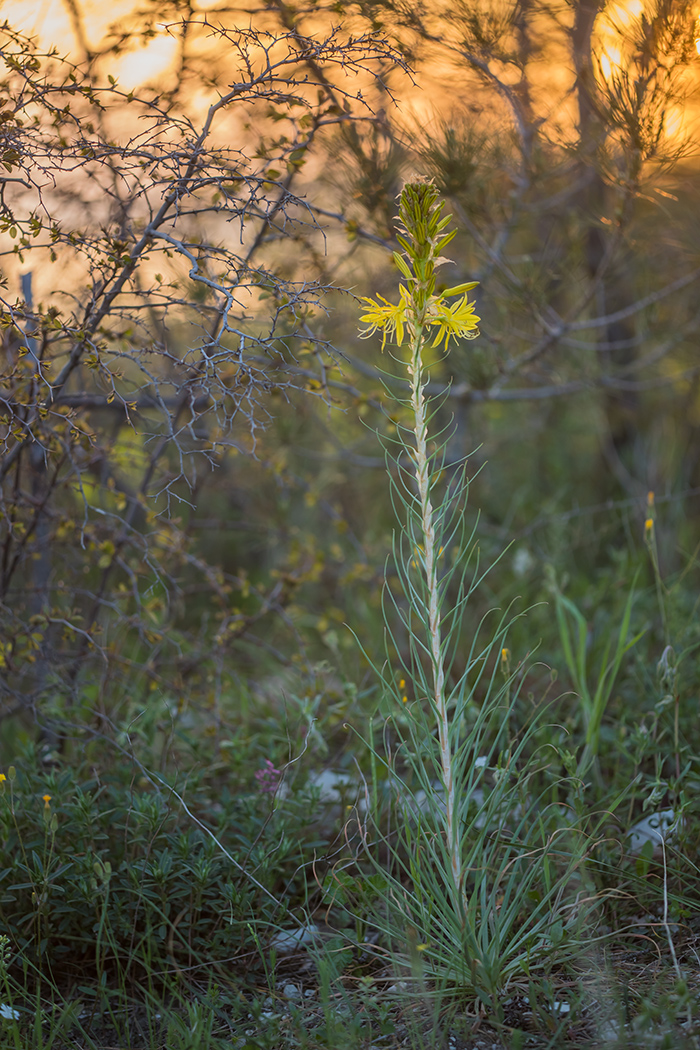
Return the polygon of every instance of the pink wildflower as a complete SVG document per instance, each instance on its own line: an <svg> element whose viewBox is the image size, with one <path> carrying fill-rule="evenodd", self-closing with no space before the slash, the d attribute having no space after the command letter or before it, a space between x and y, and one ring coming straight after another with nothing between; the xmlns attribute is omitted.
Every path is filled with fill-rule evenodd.
<svg viewBox="0 0 700 1050"><path fill-rule="evenodd" d="M277 790L280 780L281 772L275 768L273 764L269 759L265 759L265 768L259 770L254 774L260 790L263 793L274 794Z"/></svg>

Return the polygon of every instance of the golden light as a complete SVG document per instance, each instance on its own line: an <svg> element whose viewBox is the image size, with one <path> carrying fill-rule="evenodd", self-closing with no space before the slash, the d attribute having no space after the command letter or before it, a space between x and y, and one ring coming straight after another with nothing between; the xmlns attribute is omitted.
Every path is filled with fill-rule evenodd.
<svg viewBox="0 0 700 1050"><path fill-rule="evenodd" d="M683 130L685 125L683 108L679 106L672 106L667 110L664 126L665 134L668 139L673 139L680 135Z"/></svg>
<svg viewBox="0 0 700 1050"><path fill-rule="evenodd" d="M73 23L70 16L70 5L59 0L3 0L3 16L18 30L36 36L41 46L47 47L55 45L61 50L73 50L76 45ZM85 0L78 9L80 19L89 44L94 47L100 44L110 25L129 15L136 5L134 0L110 0L109 4L95 0Z"/></svg>
<svg viewBox="0 0 700 1050"><path fill-rule="evenodd" d="M611 5L602 12L596 24L596 34L598 38L598 62L601 74L607 82L611 80L623 65L622 48L622 42L625 30L628 30L633 20L638 19L643 10L642 0L627 0L627 2L619 2Z"/></svg>
<svg viewBox="0 0 700 1050"><path fill-rule="evenodd" d="M618 3L613 5L607 12L607 17L611 24L621 27L628 27L633 19L639 18L643 11L643 5L642 0L630 0L626 3Z"/></svg>
<svg viewBox="0 0 700 1050"><path fill-rule="evenodd" d="M14 27L37 37L41 46L48 47L56 45L62 53L76 57L80 52L74 24L70 17L71 5L57 0L2 0L3 14ZM178 41L161 26L156 25L156 37L144 44L136 41L119 57L110 56L104 66L104 71L117 79L121 88L128 91L157 78L167 71L174 60ZM78 10L82 31L89 46L98 50L104 45L110 27L127 18L137 6L136 0L83 0ZM199 6L208 6L208 0L204 0Z"/></svg>
<svg viewBox="0 0 700 1050"><path fill-rule="evenodd" d="M616 69L620 67L622 62L621 51L619 47L607 44L601 52L599 59L601 71L606 80L610 79Z"/></svg>
<svg viewBox="0 0 700 1050"><path fill-rule="evenodd" d="M644 0L617 0L617 2L604 6L596 22L596 33L598 41L598 59L600 71L606 80L610 80L622 66L625 43L633 23L638 22L644 13L645 7ZM696 49L700 55L700 16L695 22L695 43Z"/></svg>
<svg viewBox="0 0 700 1050"><path fill-rule="evenodd" d="M117 61L110 64L110 71L116 78L120 86L126 90L131 90L146 82L157 78L160 74L165 73L174 59L178 45L176 38L169 35L162 35L151 40L146 46L130 51Z"/></svg>

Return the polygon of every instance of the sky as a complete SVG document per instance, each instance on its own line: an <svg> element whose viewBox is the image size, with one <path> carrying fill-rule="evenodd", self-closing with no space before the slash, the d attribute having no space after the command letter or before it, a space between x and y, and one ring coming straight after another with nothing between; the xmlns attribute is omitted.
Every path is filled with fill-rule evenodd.
<svg viewBox="0 0 700 1050"><path fill-rule="evenodd" d="M58 0L5 0L2 4L2 13L16 29L37 34L43 43L58 42L69 44L73 36L69 11L69 5ZM90 0L78 0L78 5L84 21L89 41L92 45L97 44L112 22L127 14L134 5L133 0L111 0L107 3Z"/></svg>
<svg viewBox="0 0 700 1050"><path fill-rule="evenodd" d="M89 47L97 49L113 24L126 17L135 6L135 0L32 0L0 0L0 12L16 30L35 35L43 46L57 46L62 53L77 57L79 51L70 11L72 5L79 11ZM110 61L110 71L125 89L129 90L167 70L175 55L176 41L164 30L153 39L129 53ZM205 0L197 6L204 11L212 1Z"/></svg>
<svg viewBox="0 0 700 1050"><path fill-rule="evenodd" d="M0 0L0 12L16 29L36 36L44 47L57 46L63 55L79 59L81 52L74 26L75 14L79 13L89 48L101 49L111 26L126 18L137 5L138 0ZM177 41L162 27L153 39L135 43L131 51L122 55L110 57L108 68L102 67L103 74L108 73L118 79L120 87L128 91L155 80L169 69L176 59ZM604 15L598 21L598 55L603 75L609 77L621 59L621 40L632 21L638 19L644 8L644 0L611 0ZM672 136L680 131L690 114L685 104L673 108L668 115L667 132ZM220 5L220 0L197 0L196 8L202 12ZM697 102L693 101L690 107L696 117ZM547 73L550 79L554 71L550 68ZM697 31L700 36L700 18Z"/></svg>

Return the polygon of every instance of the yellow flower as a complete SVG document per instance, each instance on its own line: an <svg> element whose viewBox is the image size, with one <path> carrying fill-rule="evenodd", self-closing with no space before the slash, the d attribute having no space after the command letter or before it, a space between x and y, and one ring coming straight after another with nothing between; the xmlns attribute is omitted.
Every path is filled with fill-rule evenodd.
<svg viewBox="0 0 700 1050"><path fill-rule="evenodd" d="M447 350L450 339L458 337L472 339L479 335L478 324L481 318L474 313L475 302L469 303L466 293L451 306L440 296L432 296L427 304L424 323L430 327L438 330L432 345L437 348L444 341ZM381 295L377 295L377 301L363 296L362 301L370 307L361 317L361 321L370 327L360 336L365 339L378 330L382 331L382 351L388 338L394 336L398 346L402 345L406 328L410 319L415 318L417 308L405 286L400 285L400 302L396 305L389 302ZM475 282L463 287L472 287Z"/></svg>
<svg viewBox="0 0 700 1050"><path fill-rule="evenodd" d="M445 339L445 349L448 349L450 339L460 337L471 339L476 338L479 334L478 323L481 318L474 313L475 302L469 303L466 294L460 300L451 306L446 303L441 299L436 300L435 305L436 315L429 322L432 327L438 327L438 332L432 346L437 348Z"/></svg>
<svg viewBox="0 0 700 1050"><path fill-rule="evenodd" d="M46 809L50 808L50 803L52 796L48 794L43 794L42 798L44 802L44 808Z"/></svg>
<svg viewBox="0 0 700 1050"><path fill-rule="evenodd" d="M370 337L377 330L382 330L382 351L386 343L387 338L396 334L396 341L398 346L402 346L405 327L407 323L407 313L411 306L408 290L401 284L400 289L400 301L398 305L394 305L389 302L381 295L377 295L378 302L370 298L362 297L362 301L368 304L370 308L360 319L365 324L371 326L360 336L364 338Z"/></svg>
<svg viewBox="0 0 700 1050"><path fill-rule="evenodd" d="M650 534L654 526L654 520L650 517L645 520L645 534Z"/></svg>
<svg viewBox="0 0 700 1050"><path fill-rule="evenodd" d="M5 782L6 780L7 779L5 774L0 773L0 782Z"/></svg>

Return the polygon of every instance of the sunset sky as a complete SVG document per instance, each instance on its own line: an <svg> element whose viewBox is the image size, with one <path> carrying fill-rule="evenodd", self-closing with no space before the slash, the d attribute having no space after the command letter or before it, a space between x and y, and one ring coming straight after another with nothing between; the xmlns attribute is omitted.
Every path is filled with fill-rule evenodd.
<svg viewBox="0 0 700 1050"><path fill-rule="evenodd" d="M3 15L15 29L29 33L37 37L43 46L56 46L65 53L77 58L80 52L71 11L72 5L80 14L88 46L97 50L105 43L111 25L126 17L135 6L134 0L111 0L107 3L94 0L5 0L2 6ZM163 29L161 34L129 54L110 60L110 70L125 88L130 89L166 70L175 55L176 41ZM212 0L202 0L197 6L202 11L212 6Z"/></svg>
<svg viewBox="0 0 700 1050"><path fill-rule="evenodd" d="M104 50L109 40L109 28L126 18L137 5L137 0L4 0L2 14L15 29L35 35L43 47L57 46L63 54L75 59L81 58L80 32L76 27L81 24L87 46L94 51ZM131 51L118 56L110 55L99 72L117 77L120 87L128 90L134 89L147 82L156 80L175 65L177 40L156 22L156 36L142 44L135 42ZM645 7L643 0L616 0L607 6L596 22L596 48L602 75L609 79L625 60L623 55L632 25L639 19ZM421 67L415 86L406 84L402 99L405 106L419 113L423 122L437 109L450 108L442 93L449 83L452 75L441 60L437 65L429 61ZM552 53L551 62L540 65L540 76L532 82L549 97L567 99L570 93L572 72L567 54ZM688 99L669 108L666 120L666 134L672 137L697 125L697 92L691 88ZM203 13L221 6L221 0L197 0L193 7ZM498 69L506 84L512 82L508 70ZM512 74L517 82L520 74L514 67ZM212 102L208 95L202 101L203 106ZM562 118L565 125L573 119L570 115Z"/></svg>

